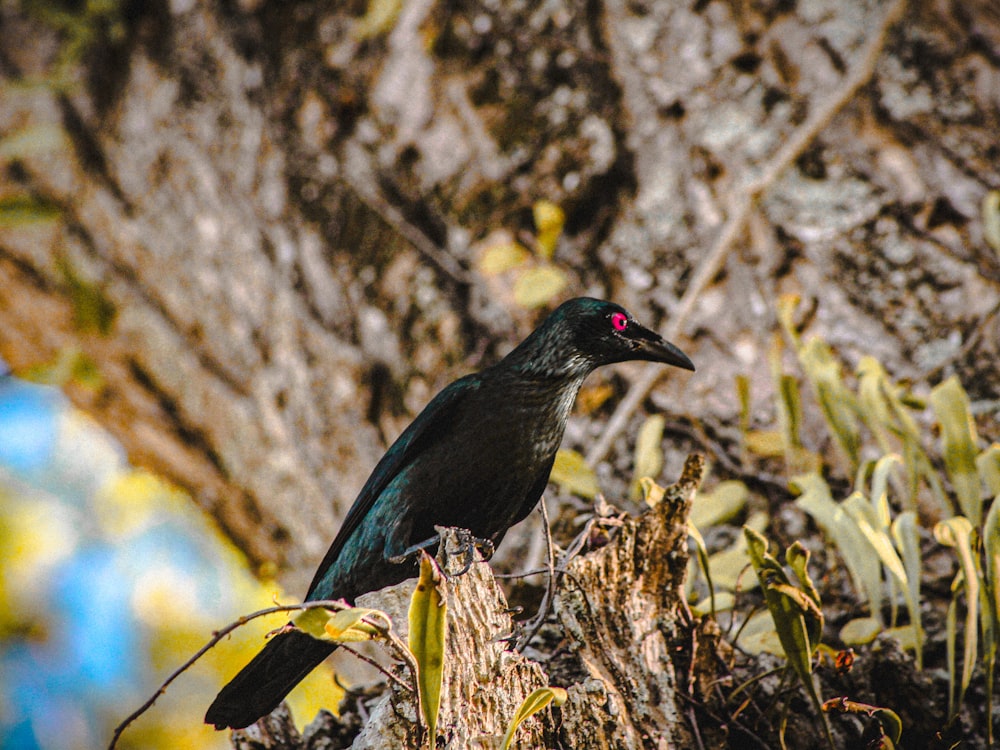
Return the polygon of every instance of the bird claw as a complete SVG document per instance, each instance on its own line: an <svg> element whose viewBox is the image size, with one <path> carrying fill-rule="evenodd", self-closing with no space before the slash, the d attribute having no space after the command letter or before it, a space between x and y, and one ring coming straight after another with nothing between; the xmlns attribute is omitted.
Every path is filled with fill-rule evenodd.
<svg viewBox="0 0 1000 750"><path fill-rule="evenodd" d="M468 572L475 561L475 551L479 551L485 560L490 560L495 550L493 542L488 539L475 537L469 530L460 529L455 532L459 547L450 554L463 557L463 566L457 573L453 573L448 577L458 577Z"/></svg>

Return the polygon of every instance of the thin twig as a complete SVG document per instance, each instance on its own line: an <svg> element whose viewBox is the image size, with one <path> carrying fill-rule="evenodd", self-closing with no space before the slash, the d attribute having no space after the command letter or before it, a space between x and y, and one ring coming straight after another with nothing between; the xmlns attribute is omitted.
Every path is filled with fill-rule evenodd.
<svg viewBox="0 0 1000 750"><path fill-rule="evenodd" d="M245 615L219 630L213 632L212 638L183 664L167 677L154 694L115 728L108 750L113 750L124 730L140 716L153 706L157 699L164 694L169 685L223 639L237 629L255 619L272 614L284 612L301 611L323 608L340 611L351 607L340 600L318 600L292 605L277 605Z"/></svg>
<svg viewBox="0 0 1000 750"><path fill-rule="evenodd" d="M370 665L389 679L396 683L404 689L413 693L414 689L413 686L407 683L394 674L383 665L380 664L370 657L364 654L349 645L349 644L345 643L338 646L362 661Z"/></svg>
<svg viewBox="0 0 1000 750"><path fill-rule="evenodd" d="M906 0L895 0L886 11L880 24L834 95L821 104L791 136L766 164L760 174L748 183L732 200L728 217L714 244L700 265L665 328L664 335L669 341L678 338L693 311L697 298L718 274L758 199L803 152L864 84L871 79L890 30L902 16L907 4ZM585 457L592 467L606 457L612 444L663 372L662 366L648 364L633 383L609 420L604 431Z"/></svg>
<svg viewBox="0 0 1000 750"><path fill-rule="evenodd" d="M527 625L516 650L521 653L541 627L548 614L549 608L554 594L556 573L555 566L555 553L548 516L546 504L543 498L539 506L542 517L547 551L547 577L546 588L542 601L536 614L532 621Z"/></svg>

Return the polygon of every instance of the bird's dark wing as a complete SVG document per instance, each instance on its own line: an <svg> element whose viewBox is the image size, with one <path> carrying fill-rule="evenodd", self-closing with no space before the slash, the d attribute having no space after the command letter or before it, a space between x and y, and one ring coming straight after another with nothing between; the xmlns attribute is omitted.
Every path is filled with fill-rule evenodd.
<svg viewBox="0 0 1000 750"><path fill-rule="evenodd" d="M349 510L338 533L318 568L310 585L306 598L308 600L330 567L338 557L347 541L362 522L379 496L402 468L408 465L427 443L447 430L457 414L456 407L468 394L478 389L481 381L478 374L472 374L457 380L439 393L424 409L391 446L376 466Z"/></svg>

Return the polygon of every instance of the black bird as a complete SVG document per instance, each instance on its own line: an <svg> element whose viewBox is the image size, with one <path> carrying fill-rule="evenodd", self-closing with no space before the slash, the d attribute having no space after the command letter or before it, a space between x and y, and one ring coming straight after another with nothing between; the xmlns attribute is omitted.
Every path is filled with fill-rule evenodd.
<svg viewBox="0 0 1000 750"><path fill-rule="evenodd" d="M437 545L435 525L466 529L475 537L498 546L508 529L528 516L544 491L574 400L585 378L599 366L630 360L661 362L694 371L694 364L678 348L638 323L619 305L591 298L577 298L560 305L533 333L497 364L453 382L438 394L399 437L376 466L347 515L308 590L305 600L344 599L351 603L358 596L415 576L414 551ZM291 630L276 635L220 692L206 713L205 721L219 729L245 727L272 711L289 691L336 648L301 631Z"/></svg>

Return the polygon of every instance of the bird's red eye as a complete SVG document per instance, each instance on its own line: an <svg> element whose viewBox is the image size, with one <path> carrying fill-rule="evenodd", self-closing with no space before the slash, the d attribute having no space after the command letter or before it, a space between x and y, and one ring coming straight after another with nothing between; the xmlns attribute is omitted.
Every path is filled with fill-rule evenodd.
<svg viewBox="0 0 1000 750"><path fill-rule="evenodd" d="M627 328L628 320L626 315L622 313L617 312L612 314L611 319L612 325L616 331L622 332Z"/></svg>

